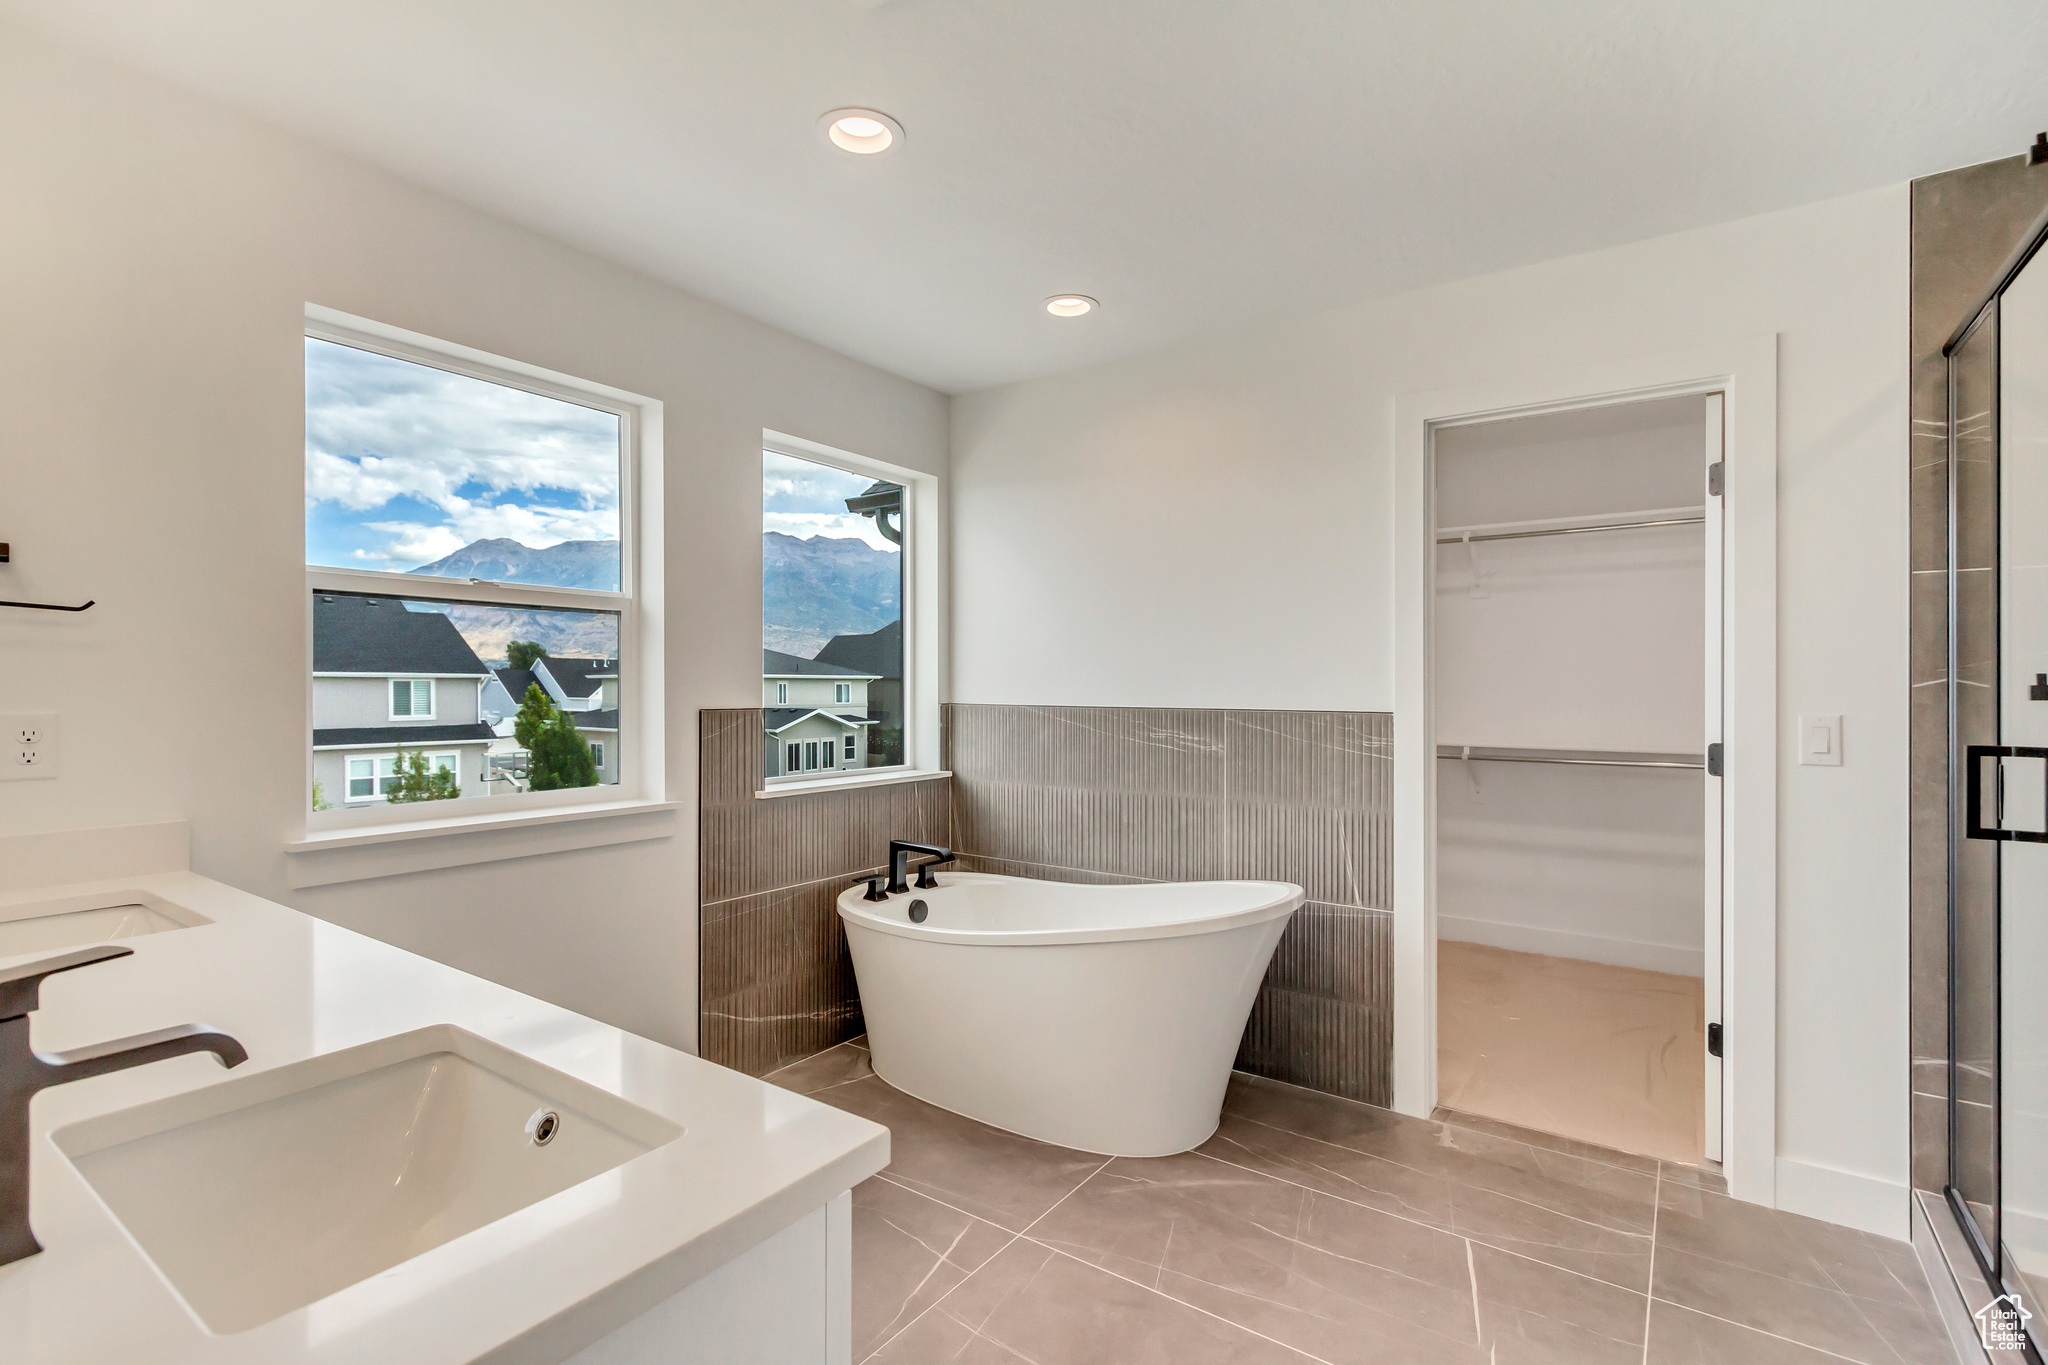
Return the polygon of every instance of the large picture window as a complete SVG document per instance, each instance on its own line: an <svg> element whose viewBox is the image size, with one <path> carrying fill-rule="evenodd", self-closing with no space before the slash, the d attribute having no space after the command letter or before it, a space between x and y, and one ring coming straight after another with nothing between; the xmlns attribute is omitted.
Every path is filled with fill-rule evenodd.
<svg viewBox="0 0 2048 1365"><path fill-rule="evenodd" d="M767 779L829 776L902 766L906 763L905 612L908 581L905 571L908 498L904 486L770 448L763 459L763 704Z"/></svg>
<svg viewBox="0 0 2048 1365"><path fill-rule="evenodd" d="M309 322L306 339L306 554L313 636L310 727L312 811L358 812L417 802L560 802L622 782L621 765L634 750L630 688L635 617L632 547L633 405L420 347Z"/></svg>

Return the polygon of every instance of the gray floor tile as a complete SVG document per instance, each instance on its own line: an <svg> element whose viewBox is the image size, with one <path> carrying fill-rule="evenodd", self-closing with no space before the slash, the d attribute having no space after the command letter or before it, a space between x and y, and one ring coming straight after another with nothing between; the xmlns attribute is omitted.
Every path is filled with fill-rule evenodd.
<svg viewBox="0 0 2048 1365"><path fill-rule="evenodd" d="M1196 1155L1149 1160L1117 1159L1031 1229L1028 1237L1332 1363L1357 1360L1478 1361L1467 1253L1463 1239Z"/></svg>
<svg viewBox="0 0 2048 1365"><path fill-rule="evenodd" d="M1539 1149L1549 1150L1648 1175L1656 1175L1660 1165L1659 1159L1619 1151L1592 1143L1526 1128L1494 1119L1440 1107L1432 1115L1433 1120L1451 1127L1462 1128L1514 1140Z"/></svg>
<svg viewBox="0 0 2048 1365"><path fill-rule="evenodd" d="M1104 1164L1105 1158L1047 1144L996 1129L916 1100L872 1076L815 1092L815 1098L881 1124L891 1129L891 1163L885 1172L889 1180L1014 1232L1022 1230Z"/></svg>
<svg viewBox="0 0 2048 1365"><path fill-rule="evenodd" d="M1481 1341L1492 1365L1636 1365L1641 1360L1648 1301L1644 1295L1476 1243L1470 1249Z"/></svg>
<svg viewBox="0 0 2048 1365"><path fill-rule="evenodd" d="M1119 1365L1303 1365L1303 1354L1028 1240L1018 1240L869 1359L881 1365Z"/></svg>
<svg viewBox="0 0 2048 1365"><path fill-rule="evenodd" d="M855 1360L864 1358L957 1286L1011 1241L1014 1235L878 1177L859 1184L853 1192L853 1336Z"/></svg>
<svg viewBox="0 0 2048 1365"><path fill-rule="evenodd" d="M1775 1338L1757 1331L1661 1301L1651 1306L1648 1348L1643 1365L1840 1365L1840 1358L1796 1343Z"/></svg>
<svg viewBox="0 0 2048 1365"><path fill-rule="evenodd" d="M874 1075L869 1052L858 1039L824 1050L763 1077L771 1084L802 1094L812 1094L831 1087Z"/></svg>
<svg viewBox="0 0 2048 1365"><path fill-rule="evenodd" d="M1659 1300L1695 1310L1868 1365L1892 1365L1908 1357L1890 1343L1893 1334L1902 1334L1909 1348L1914 1337L1906 1323L1893 1323L1891 1332L1880 1328L1873 1317L1891 1317L1882 1304L1864 1302L1830 1288L1821 1288L1742 1266L1694 1255L1660 1245L1656 1259L1654 1294Z"/></svg>

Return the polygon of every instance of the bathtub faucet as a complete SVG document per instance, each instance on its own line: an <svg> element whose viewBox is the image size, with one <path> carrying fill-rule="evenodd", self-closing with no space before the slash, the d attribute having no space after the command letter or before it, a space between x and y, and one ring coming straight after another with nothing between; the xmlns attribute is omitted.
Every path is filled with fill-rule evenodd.
<svg viewBox="0 0 2048 1365"><path fill-rule="evenodd" d="M892 894L904 893L911 889L906 880L910 855L918 853L932 855L930 860L919 865L916 885L918 889L933 889L938 885L931 872L934 867L954 862L955 856L952 849L893 839L889 845L887 893Z"/></svg>

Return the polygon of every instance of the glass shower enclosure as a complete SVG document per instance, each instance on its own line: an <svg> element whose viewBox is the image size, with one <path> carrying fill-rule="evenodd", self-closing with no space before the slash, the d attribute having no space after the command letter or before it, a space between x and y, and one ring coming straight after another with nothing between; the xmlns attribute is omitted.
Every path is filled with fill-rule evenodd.
<svg viewBox="0 0 2048 1365"><path fill-rule="evenodd" d="M2033 1314L2026 1328L2038 1361L2048 1294L2048 263L2041 250L2048 226L2044 217L1947 343L1949 502L1949 1167L1946 1195L1995 1294L2014 1294Z"/></svg>

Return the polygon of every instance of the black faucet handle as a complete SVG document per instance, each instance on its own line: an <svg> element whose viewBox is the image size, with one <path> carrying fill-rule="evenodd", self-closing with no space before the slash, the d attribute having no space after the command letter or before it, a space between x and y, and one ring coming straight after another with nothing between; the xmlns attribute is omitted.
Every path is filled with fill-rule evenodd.
<svg viewBox="0 0 2048 1365"><path fill-rule="evenodd" d="M888 878L885 873L865 878L867 889L863 899L867 901L885 901L888 897L886 889Z"/></svg>
<svg viewBox="0 0 2048 1365"><path fill-rule="evenodd" d="M951 861L934 859L926 862L919 866L917 879L914 884L917 889L936 889L939 885L932 870L943 861Z"/></svg>
<svg viewBox="0 0 2048 1365"><path fill-rule="evenodd" d="M120 945L102 944L0 969L0 1020L22 1016L37 1009L39 988L43 979L53 974L131 955L134 949Z"/></svg>

